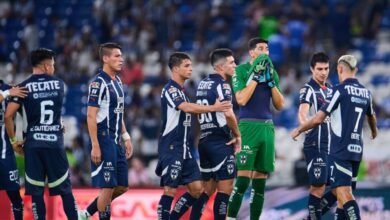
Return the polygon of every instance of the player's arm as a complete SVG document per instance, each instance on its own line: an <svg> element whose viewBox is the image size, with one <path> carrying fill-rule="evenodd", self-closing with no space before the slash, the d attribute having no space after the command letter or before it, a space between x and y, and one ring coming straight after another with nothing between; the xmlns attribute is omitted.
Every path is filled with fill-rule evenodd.
<svg viewBox="0 0 390 220"><path fill-rule="evenodd" d="M285 104L284 98L283 96L277 87L273 87L271 90L272 100L273 105L275 108L275 109L279 111L283 109Z"/></svg>
<svg viewBox="0 0 390 220"><path fill-rule="evenodd" d="M255 90L258 83L254 81L251 81L246 87L241 90L236 92L235 95L237 103L241 106L245 106L248 102L252 96Z"/></svg>
<svg viewBox="0 0 390 220"><path fill-rule="evenodd" d="M17 111L20 107L20 104L15 102L10 102L7 107L5 114L5 119L4 117L5 122L5 126L7 134L10 139L11 144L15 152L16 152L19 154L23 154L22 143L23 142L18 142L16 137L15 130L14 131L15 127L14 118Z"/></svg>
<svg viewBox="0 0 390 220"><path fill-rule="evenodd" d="M216 101L214 105L208 105L210 106L205 105L201 105L193 103L187 102L183 102L180 104L179 104L177 108L187 113L192 113L197 114L211 112L223 112L227 111L232 108L232 105L230 101L226 101L220 102L217 98Z"/></svg>
<svg viewBox="0 0 390 220"><path fill-rule="evenodd" d="M307 121L306 121L297 128L293 130L293 131L291 134L292 137L295 141L297 136L298 137L301 133L313 128L317 126L323 122L327 115L324 111L320 110L322 111L318 111L312 118Z"/></svg>
<svg viewBox="0 0 390 220"><path fill-rule="evenodd" d="M310 106L308 103L302 103L299 105L298 116L298 120L300 125L304 124L308 119L309 118L307 118Z"/></svg>
<svg viewBox="0 0 390 220"><path fill-rule="evenodd" d="M124 121L123 119L122 122L122 127L121 136L123 141L125 145L126 153L126 158L128 159L132 156L133 152L133 148L131 140L131 137L127 131L126 128Z"/></svg>
<svg viewBox="0 0 390 220"><path fill-rule="evenodd" d="M377 120L375 114L373 115L367 115L367 118L370 130L371 130L371 138L374 139L375 139L378 133L377 122Z"/></svg>
<svg viewBox="0 0 390 220"><path fill-rule="evenodd" d="M97 136L97 114L100 108L92 106L88 106L87 111L87 122L88 130L92 145L91 155L91 159L95 164L99 164L101 160L101 152L100 147Z"/></svg>
<svg viewBox="0 0 390 220"><path fill-rule="evenodd" d="M237 121L233 110L232 108L228 111L224 112L225 117L226 119L227 125L230 129L232 133L233 137L233 139L228 142L227 145L234 144L234 149L235 153L238 153L241 149L241 134L239 130Z"/></svg>
<svg viewBox="0 0 390 220"><path fill-rule="evenodd" d="M13 87L7 90L3 91L0 90L0 103L4 100L9 96L14 96L18 97L23 98L27 95L27 91L25 87L20 87L16 86L18 87Z"/></svg>

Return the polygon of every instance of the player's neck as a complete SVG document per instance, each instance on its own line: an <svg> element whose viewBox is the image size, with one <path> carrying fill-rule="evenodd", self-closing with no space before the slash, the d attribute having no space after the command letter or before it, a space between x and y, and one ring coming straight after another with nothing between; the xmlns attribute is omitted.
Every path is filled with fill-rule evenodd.
<svg viewBox="0 0 390 220"><path fill-rule="evenodd" d="M225 81L226 79L226 74L216 71L215 70L215 74L217 74L221 76Z"/></svg>
<svg viewBox="0 0 390 220"><path fill-rule="evenodd" d="M184 83L186 79L183 78L178 75L180 74L173 74L172 72L172 80L179 84L182 88L184 87Z"/></svg>
<svg viewBox="0 0 390 220"><path fill-rule="evenodd" d="M46 71L41 69L42 68L37 67L33 67L33 69L32 74L35 75L39 75L46 74Z"/></svg>
<svg viewBox="0 0 390 220"><path fill-rule="evenodd" d="M321 86L325 86L325 81L321 82L319 81L314 78L313 79L317 84Z"/></svg>
<svg viewBox="0 0 390 220"><path fill-rule="evenodd" d="M113 79L115 79L116 73L115 71L110 68L106 67L103 67L103 71L107 74Z"/></svg>

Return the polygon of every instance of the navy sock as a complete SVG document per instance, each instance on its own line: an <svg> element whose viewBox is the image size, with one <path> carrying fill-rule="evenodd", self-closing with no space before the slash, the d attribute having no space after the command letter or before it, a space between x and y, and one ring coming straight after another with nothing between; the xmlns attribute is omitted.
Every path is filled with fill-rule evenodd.
<svg viewBox="0 0 390 220"><path fill-rule="evenodd" d="M15 220L23 220L23 202L18 189L13 191L7 191L7 194L10 200L12 205L12 209L14 217Z"/></svg>
<svg viewBox="0 0 390 220"><path fill-rule="evenodd" d="M214 203L213 211L214 213L214 220L226 220L228 201L229 203L229 195L225 193L218 192L216 195Z"/></svg>
<svg viewBox="0 0 390 220"><path fill-rule="evenodd" d="M337 220L347 220L344 210L344 209L337 208L336 210L335 217L334 219Z"/></svg>
<svg viewBox="0 0 390 220"><path fill-rule="evenodd" d="M321 202L321 198L319 198L311 194L309 196L308 205L309 217L308 219L312 220L316 220L321 219L321 210L320 206Z"/></svg>
<svg viewBox="0 0 390 220"><path fill-rule="evenodd" d="M43 195L33 195L32 198L32 209L34 217L34 219L45 220L46 215L46 211L45 206L44 199Z"/></svg>
<svg viewBox="0 0 390 220"><path fill-rule="evenodd" d="M162 195L158 205L158 211L157 209L158 216L158 220L169 220L170 218L170 212L171 206L173 199L173 197L165 195Z"/></svg>
<svg viewBox="0 0 390 220"><path fill-rule="evenodd" d="M332 206L336 203L337 199L337 198L331 191L327 191L329 192L325 193L321 199L321 208L322 212L321 214L323 215L330 210Z"/></svg>
<svg viewBox="0 0 390 220"><path fill-rule="evenodd" d="M343 206L345 213L348 219L360 220L360 211L357 202L355 200L351 200L347 202L343 205Z"/></svg>
<svg viewBox="0 0 390 220"><path fill-rule="evenodd" d="M68 193L70 194L61 195L63 204L63 207L66 215L68 219L69 220L76 220L78 219L77 206L74 197L72 193Z"/></svg>
<svg viewBox="0 0 390 220"><path fill-rule="evenodd" d="M192 208L190 218L190 220L199 220L201 217L205 206L209 198L209 196L205 193L203 193L197 200L193 205Z"/></svg>
<svg viewBox="0 0 390 220"><path fill-rule="evenodd" d="M110 205L106 206L106 207L105 211L101 212L99 212L99 220L110 220L111 214L110 209Z"/></svg>
<svg viewBox="0 0 390 220"><path fill-rule="evenodd" d="M90 216L93 216L98 210L97 204L98 198L97 196L92 203L90 203L86 210Z"/></svg>
<svg viewBox="0 0 390 220"><path fill-rule="evenodd" d="M170 220L178 220L193 204L197 199L191 196L190 193L186 192L178 199L170 215Z"/></svg>

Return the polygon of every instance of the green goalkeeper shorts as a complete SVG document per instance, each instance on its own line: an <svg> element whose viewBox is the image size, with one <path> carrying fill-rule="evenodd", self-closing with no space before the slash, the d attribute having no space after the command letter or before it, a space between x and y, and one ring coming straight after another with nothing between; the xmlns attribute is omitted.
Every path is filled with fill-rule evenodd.
<svg viewBox="0 0 390 220"><path fill-rule="evenodd" d="M237 162L237 170L246 170L257 171L265 173L269 173L274 171L275 164L274 133L274 126L272 122L268 122L248 121L243 120L239 122L239 129L241 133L242 137L242 147L241 152L237 154L236 158Z"/></svg>

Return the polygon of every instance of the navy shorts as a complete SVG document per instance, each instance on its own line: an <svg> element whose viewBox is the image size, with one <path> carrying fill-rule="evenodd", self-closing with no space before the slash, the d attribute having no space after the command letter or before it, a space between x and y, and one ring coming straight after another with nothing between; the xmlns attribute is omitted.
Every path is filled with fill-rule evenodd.
<svg viewBox="0 0 390 220"><path fill-rule="evenodd" d="M197 162L194 158L182 159L182 155L178 156L174 154L159 156L159 160L156 169L156 174L161 177L160 184L161 187L168 186L176 189L179 185L186 185L197 180L201 180L201 176Z"/></svg>
<svg viewBox="0 0 390 220"><path fill-rule="evenodd" d="M44 191L45 182L47 176L47 181L49 189L50 195L59 195L68 194L72 192L71 183L69 177L69 168L68 161L66 155L65 150L61 148L30 148L28 146L24 146L25 160L26 195L42 195Z"/></svg>
<svg viewBox="0 0 390 220"><path fill-rule="evenodd" d="M323 151L319 151L318 149L314 148L304 148L304 153L307 166L307 171L310 185L319 186L327 183L329 178L328 171L328 156L327 152Z"/></svg>
<svg viewBox="0 0 390 220"><path fill-rule="evenodd" d="M101 154L101 163L97 165L91 161L91 169L92 185L99 188L113 188L117 186L128 186L128 165L125 153L125 148L115 143L115 141L107 135L98 135L98 141L100 146Z"/></svg>
<svg viewBox="0 0 390 220"><path fill-rule="evenodd" d="M357 161L343 160L330 156L329 155L330 175L330 179L331 189L336 188L340 186L350 186L354 189L356 186L356 182L360 161Z"/></svg>
<svg viewBox="0 0 390 220"><path fill-rule="evenodd" d="M7 148L6 147L7 151L3 154L1 155L0 160L0 190L5 190L10 191L19 190L19 174L17 169L15 157L13 149Z"/></svg>
<svg viewBox="0 0 390 220"><path fill-rule="evenodd" d="M202 175L202 179L206 181L213 179L217 181L220 180L224 180L231 179L235 178L237 170L235 162L234 149L232 145L228 146L226 142L204 141L199 144L200 169Z"/></svg>

